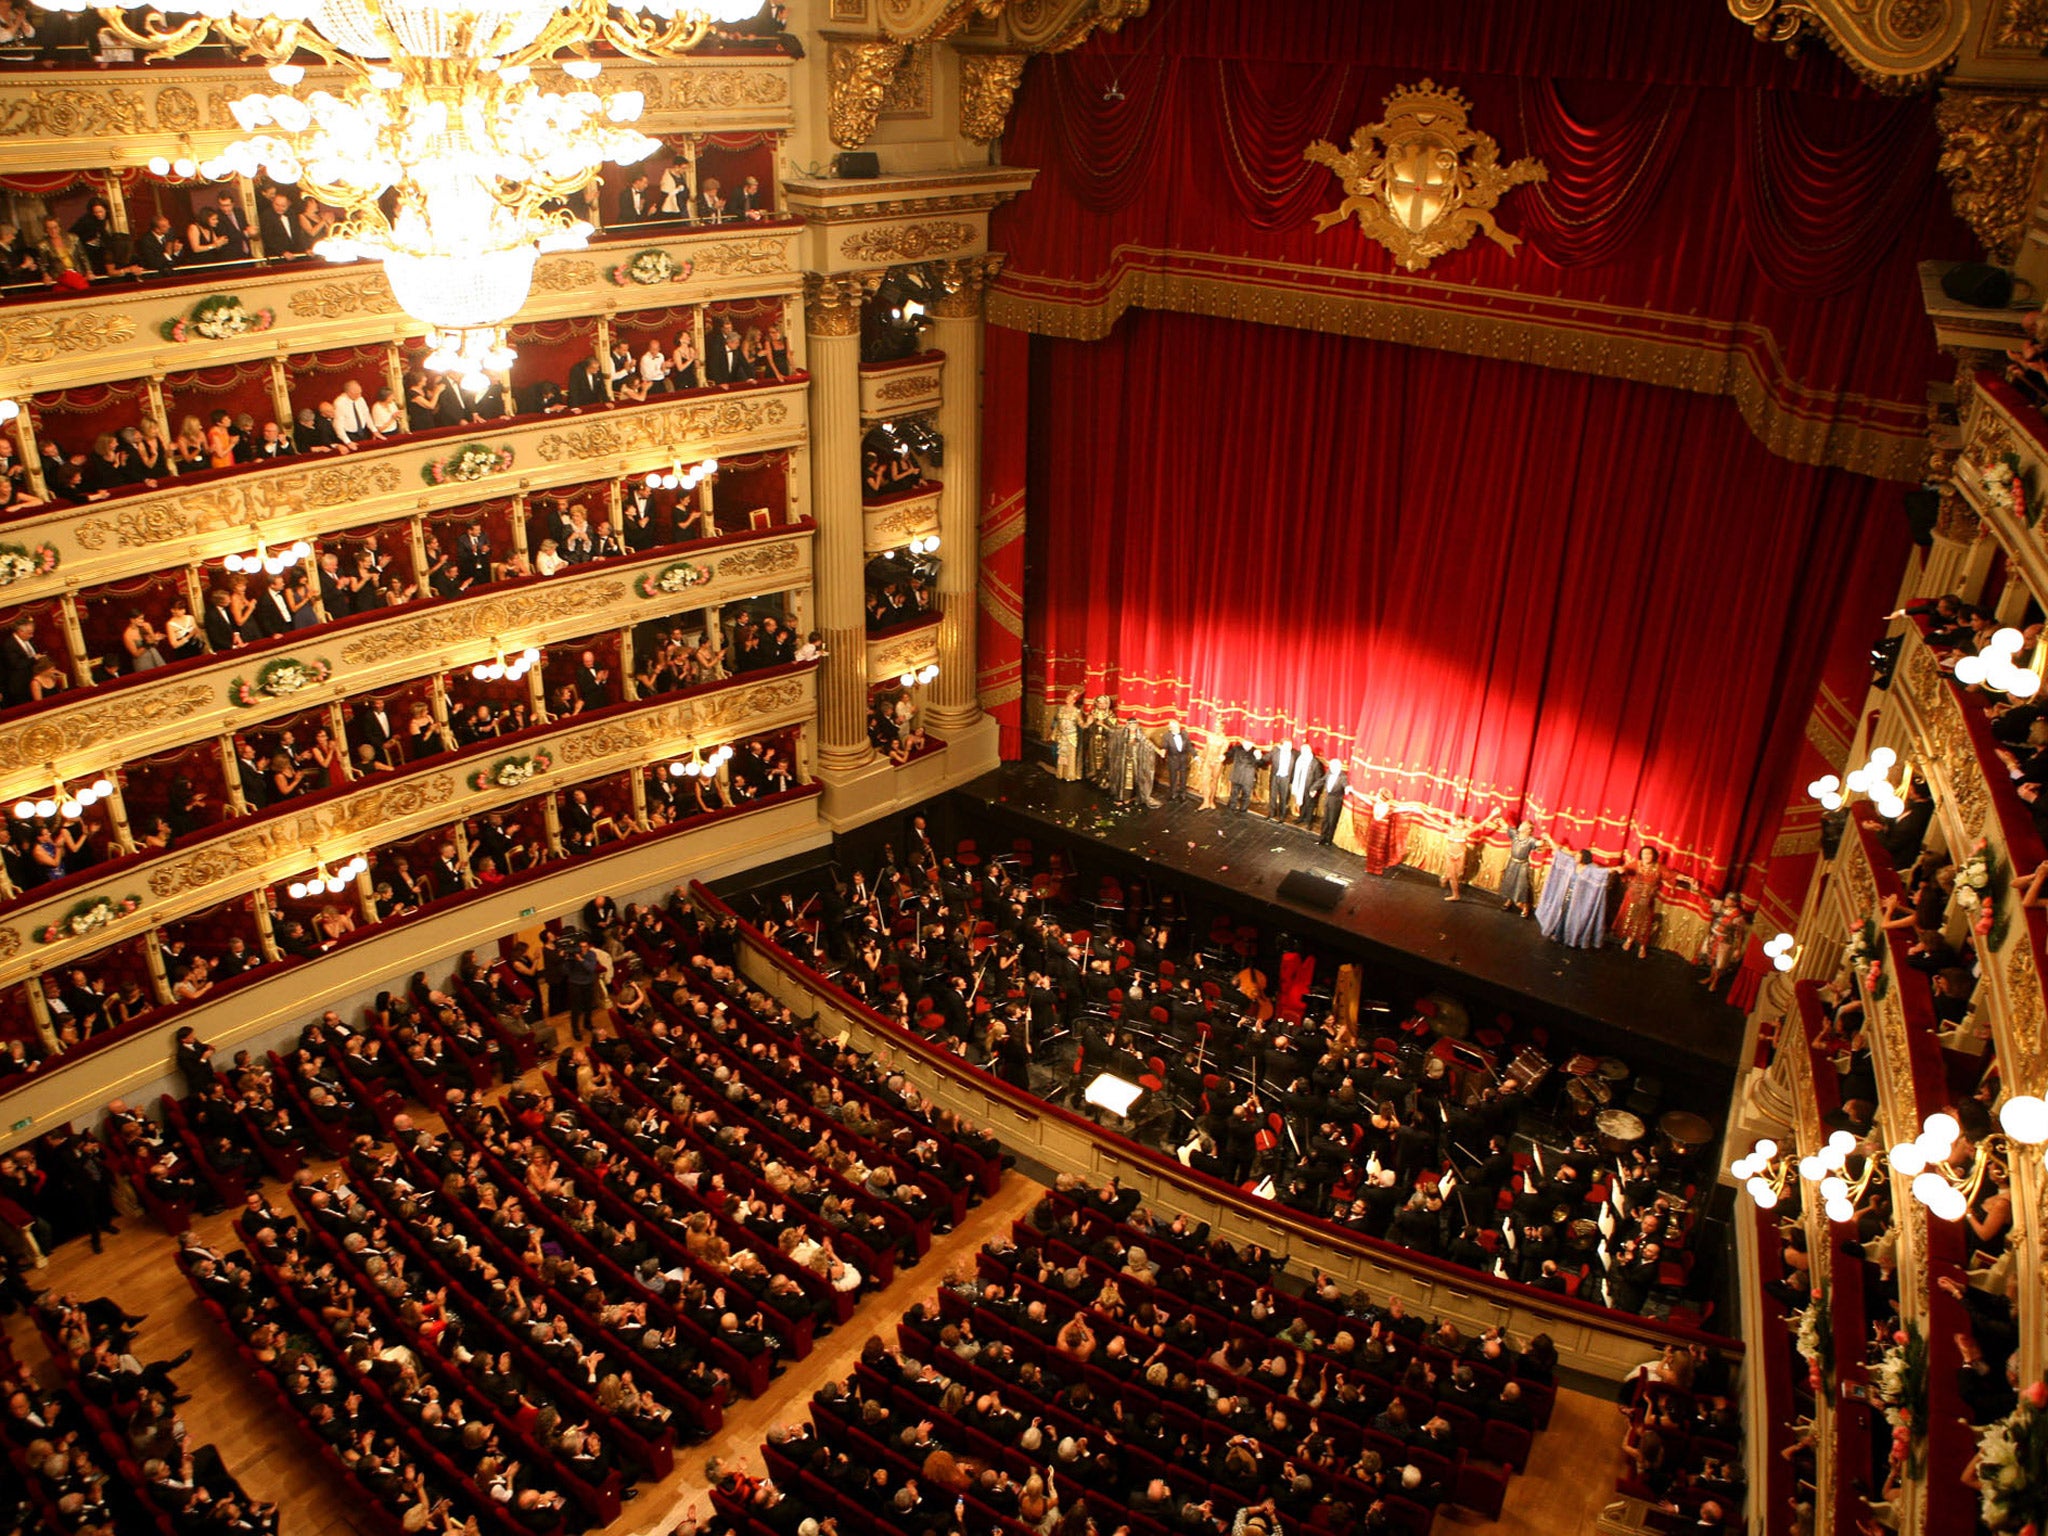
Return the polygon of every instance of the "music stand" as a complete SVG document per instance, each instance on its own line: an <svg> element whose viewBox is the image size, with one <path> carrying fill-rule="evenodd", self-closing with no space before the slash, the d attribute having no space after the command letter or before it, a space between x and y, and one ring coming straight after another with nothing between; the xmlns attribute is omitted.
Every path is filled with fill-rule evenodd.
<svg viewBox="0 0 2048 1536"><path fill-rule="evenodd" d="M1146 1092L1141 1086L1109 1072L1103 1072L1089 1083L1083 1094L1084 1101L1106 1110L1120 1118L1129 1119L1132 1107Z"/></svg>

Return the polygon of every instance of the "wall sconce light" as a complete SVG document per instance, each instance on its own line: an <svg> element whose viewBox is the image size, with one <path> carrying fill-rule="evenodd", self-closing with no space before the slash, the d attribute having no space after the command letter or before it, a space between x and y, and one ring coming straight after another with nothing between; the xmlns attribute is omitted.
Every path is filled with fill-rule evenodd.
<svg viewBox="0 0 2048 1536"><path fill-rule="evenodd" d="M368 870L367 858L358 854L332 870L316 856L316 868L311 875L292 882L287 886L288 893L294 900L324 894L340 894L361 874Z"/></svg>
<svg viewBox="0 0 2048 1536"><path fill-rule="evenodd" d="M1961 1219L1980 1190L1992 1161L2018 1147L2035 1148L2048 1140L2048 1102L2031 1094L2008 1097L1998 1110L2002 1132L1993 1132L1977 1142L1967 1168L1958 1169L1951 1161L1962 1129L1954 1117L1942 1112L1927 1117L1917 1139L1892 1146L1887 1157L1892 1170L1908 1180L1913 1198L1940 1219L1951 1222Z"/></svg>
<svg viewBox="0 0 2048 1536"><path fill-rule="evenodd" d="M75 792L68 789L63 780L57 779L50 795L23 799L15 803L13 810L15 818L22 821L41 820L59 816L66 820L75 820L90 806L112 794L113 784L109 778L101 775Z"/></svg>

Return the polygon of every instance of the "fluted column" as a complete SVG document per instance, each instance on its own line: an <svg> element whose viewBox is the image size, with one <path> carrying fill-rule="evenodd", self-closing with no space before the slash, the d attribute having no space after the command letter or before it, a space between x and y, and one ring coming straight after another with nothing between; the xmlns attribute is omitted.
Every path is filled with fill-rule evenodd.
<svg viewBox="0 0 2048 1536"><path fill-rule="evenodd" d="M979 551L981 384L984 350L984 292L1001 268L1003 256L993 254L940 263L944 296L932 305L934 343L946 356L942 400L935 424L946 445L939 509L940 569L935 593L941 620L938 661L940 673L928 691L928 720L941 736L973 723L980 716L976 646Z"/></svg>
<svg viewBox="0 0 2048 1536"><path fill-rule="evenodd" d="M811 513L817 524L813 583L817 623L827 650L820 677L819 755L825 774L858 769L875 758L866 730L867 700L859 360L861 300L881 280L881 272L806 276L805 322L810 370Z"/></svg>

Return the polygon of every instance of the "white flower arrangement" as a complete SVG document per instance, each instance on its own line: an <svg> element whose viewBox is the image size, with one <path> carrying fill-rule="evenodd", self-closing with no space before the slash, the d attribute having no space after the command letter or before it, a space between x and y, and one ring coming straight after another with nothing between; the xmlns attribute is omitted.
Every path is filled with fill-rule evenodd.
<svg viewBox="0 0 2048 1536"><path fill-rule="evenodd" d="M1973 916L1985 898L1991 882L1991 872L1988 854L1981 843L1957 869L1954 884L1954 894L1957 904Z"/></svg>
<svg viewBox="0 0 2048 1536"><path fill-rule="evenodd" d="M280 666L265 674L262 684L263 691L274 696L290 695L314 684L315 678L309 669L297 663L289 663Z"/></svg>
<svg viewBox="0 0 2048 1536"><path fill-rule="evenodd" d="M500 765L494 776L495 783L502 788L516 787L536 775L539 770L533 759L511 759Z"/></svg>
<svg viewBox="0 0 2048 1536"><path fill-rule="evenodd" d="M82 937L111 924L116 916L112 902L102 900L81 913L69 918L66 923L67 930L72 937Z"/></svg>
<svg viewBox="0 0 2048 1536"><path fill-rule="evenodd" d="M1985 1526L1998 1533L2034 1529L2048 1513L2048 1385L2036 1380L2021 1389L2019 1402L2010 1414L1979 1433L1977 1475L1981 1490L1981 1515Z"/></svg>
<svg viewBox="0 0 2048 1536"><path fill-rule="evenodd" d="M12 544L0 544L0 588L47 573L57 567L59 557L54 547L46 544L31 550Z"/></svg>
<svg viewBox="0 0 2048 1536"><path fill-rule="evenodd" d="M2014 512L2016 476L2012 466L2000 460L1980 472L1980 485L1986 502L1994 508L2010 515Z"/></svg>

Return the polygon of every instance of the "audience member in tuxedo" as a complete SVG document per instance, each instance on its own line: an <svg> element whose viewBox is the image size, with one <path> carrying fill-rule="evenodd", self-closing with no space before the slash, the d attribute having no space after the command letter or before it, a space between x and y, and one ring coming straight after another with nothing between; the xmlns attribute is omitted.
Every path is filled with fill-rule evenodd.
<svg viewBox="0 0 2048 1536"><path fill-rule="evenodd" d="M257 233L265 254L273 260L298 257L293 236L293 202L291 194L282 188L274 188L259 199Z"/></svg>
<svg viewBox="0 0 2048 1536"><path fill-rule="evenodd" d="M171 219L159 213L152 219L149 229L136 239L135 259L153 275L167 275L175 270L183 253L183 242L174 235Z"/></svg>
<svg viewBox="0 0 2048 1536"><path fill-rule="evenodd" d="M32 697L31 683L46 657L36 640L34 617L24 614L10 623L4 644L0 644L0 689L4 689L5 702L10 706L28 703Z"/></svg>
<svg viewBox="0 0 2048 1536"><path fill-rule="evenodd" d="M293 435L294 447L299 454L306 454L338 451L343 445L333 425L331 402L324 413L315 407L302 407L297 413Z"/></svg>
<svg viewBox="0 0 2048 1536"><path fill-rule="evenodd" d="M717 334L707 338L706 379L710 384L723 384L746 381L751 378L751 371L745 360L741 338L731 317L726 315Z"/></svg>
<svg viewBox="0 0 2048 1536"><path fill-rule="evenodd" d="M647 221L659 216L659 199L651 189L651 179L645 171L635 171L619 196L617 221L621 224Z"/></svg>
<svg viewBox="0 0 2048 1536"><path fill-rule="evenodd" d="M379 761L389 764L394 761L393 739L396 734L394 723L381 697L373 696L359 702L353 711L349 725L349 738L352 749L368 746Z"/></svg>
<svg viewBox="0 0 2048 1536"><path fill-rule="evenodd" d="M594 356L586 356L571 373L567 391L567 403L572 409L607 403L611 397L606 367Z"/></svg>
<svg viewBox="0 0 2048 1536"><path fill-rule="evenodd" d="M760 187L758 176L746 175L738 191L731 198L728 210L729 217L736 220L760 220L769 213L768 200Z"/></svg>

